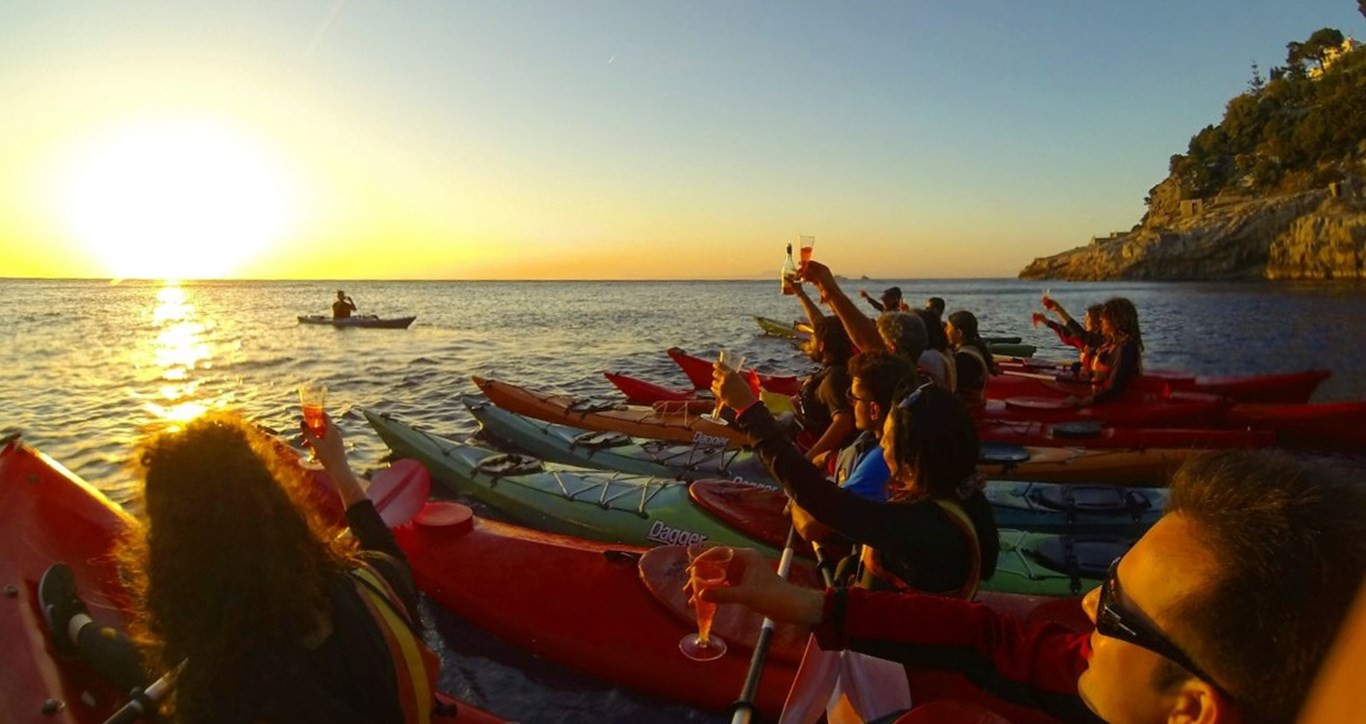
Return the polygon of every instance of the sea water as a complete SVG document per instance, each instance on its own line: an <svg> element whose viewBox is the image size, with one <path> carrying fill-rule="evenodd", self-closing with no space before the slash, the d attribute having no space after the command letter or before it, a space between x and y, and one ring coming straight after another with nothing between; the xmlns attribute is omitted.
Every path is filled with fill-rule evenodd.
<svg viewBox="0 0 1366 724"><path fill-rule="evenodd" d="M358 414L361 407L388 413L457 439L478 431L459 397L477 392L469 377L476 374L576 395L617 398L601 371L612 369L681 388L687 381L663 351L673 345L707 358L723 348L737 352L761 372L798 373L812 368L788 342L760 335L754 314L787 321L803 316L794 298L780 296L777 281L577 282L143 282L0 280L0 434L21 430L23 438L122 502L130 500L133 488L126 466L133 445L143 434L208 408L229 407L280 431L298 429L298 384L317 379L329 387L328 408L344 434L357 470L377 466L388 450ZM1049 283L1052 296L1079 319L1088 305L1119 294L1133 299L1140 313L1148 366L1203 374L1253 374L1327 367L1335 372L1314 397L1318 401L1366 399L1366 285L1355 283ZM530 722L720 721L721 717L655 701L547 664L426 605L443 651L443 687L504 716ZM876 298L885 287L899 285L912 305L932 295L946 298L948 311L973 310L985 336L1017 335L1040 347L1039 357L1075 358L1049 330L1028 325L1044 287L1041 283L995 280L845 280L842 285L854 298L862 285ZM361 313L418 317L408 330L347 329L297 324L297 315L327 313L338 288L355 298Z"/></svg>

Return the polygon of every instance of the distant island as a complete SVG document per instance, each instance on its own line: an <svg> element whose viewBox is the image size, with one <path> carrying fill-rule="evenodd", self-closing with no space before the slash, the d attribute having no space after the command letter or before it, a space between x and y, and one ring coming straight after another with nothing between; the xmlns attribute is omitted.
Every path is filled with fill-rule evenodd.
<svg viewBox="0 0 1366 724"><path fill-rule="evenodd" d="M1090 244L1033 261L1018 274L1021 279L1111 280L1116 279L1174 280L1219 279L1362 279L1366 248L1366 50L1338 30L1323 27L1303 42L1289 42L1285 66L1271 68L1266 79L1254 62L1247 91L1229 101L1222 121L1193 135L1186 153L1171 156L1168 177L1151 189L1145 201L1148 211L1132 229L1092 238ZM1366 17L1366 0L1360 6Z"/></svg>

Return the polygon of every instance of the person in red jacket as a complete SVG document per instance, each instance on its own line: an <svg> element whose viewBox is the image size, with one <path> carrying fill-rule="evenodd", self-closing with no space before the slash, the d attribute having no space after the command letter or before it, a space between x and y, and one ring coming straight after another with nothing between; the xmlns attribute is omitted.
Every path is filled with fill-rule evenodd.
<svg viewBox="0 0 1366 724"><path fill-rule="evenodd" d="M1000 675L1046 698L1074 693L1100 718L1114 724L1143 724L1161 722L1276 724L1293 722L1366 572L1366 487L1322 468L1273 452L1223 451L1191 460L1173 478L1168 513L1121 558L1115 561L1104 584L1084 597L1083 606L1095 628L1082 634L1052 622L1025 623L976 603L919 593L803 589L778 578L757 551L737 551L727 575L732 585L703 592L705 600L744 604L778 621L811 625L823 648L849 648L896 660L900 647L970 649L991 660Z"/></svg>

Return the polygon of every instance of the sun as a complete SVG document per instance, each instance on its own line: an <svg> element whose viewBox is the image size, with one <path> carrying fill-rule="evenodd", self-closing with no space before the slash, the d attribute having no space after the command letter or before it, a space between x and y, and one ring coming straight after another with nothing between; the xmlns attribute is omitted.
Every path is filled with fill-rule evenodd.
<svg viewBox="0 0 1366 724"><path fill-rule="evenodd" d="M257 253L285 239L298 217L298 190L285 163L263 141L242 128L211 118L168 117L127 122L107 129L77 145L69 155L56 189L57 214L62 224L102 262L114 278L171 279L224 278Z"/></svg>

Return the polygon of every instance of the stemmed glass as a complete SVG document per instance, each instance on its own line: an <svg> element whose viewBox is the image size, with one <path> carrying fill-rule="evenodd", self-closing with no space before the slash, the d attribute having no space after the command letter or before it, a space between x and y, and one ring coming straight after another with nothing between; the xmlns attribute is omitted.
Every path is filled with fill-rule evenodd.
<svg viewBox="0 0 1366 724"><path fill-rule="evenodd" d="M308 381L298 387L298 392L305 422L315 436L321 438L326 434L325 406L327 394L327 386L319 381ZM321 470L322 466L317 460L316 451L310 449L309 455L300 460L300 465L309 470Z"/></svg>
<svg viewBox="0 0 1366 724"><path fill-rule="evenodd" d="M716 611L717 605L702 599L701 592L719 586L726 581L727 569L733 555L732 548L704 542L688 545L687 552L689 561L690 583L693 606L696 612L698 631L687 635L680 641L679 648L686 657L698 661L712 661L726 654L726 644L719 638L711 635L711 629Z"/></svg>
<svg viewBox="0 0 1366 724"><path fill-rule="evenodd" d="M745 355L736 355L725 349L721 349L718 355L718 363L738 374L745 363L746 359ZM717 424L726 425L730 423L720 415L724 407L724 403L718 398L713 412L709 415L703 415L703 417Z"/></svg>

